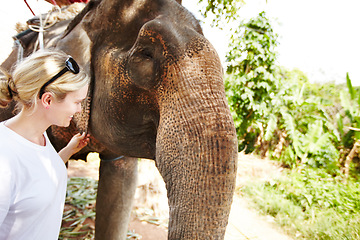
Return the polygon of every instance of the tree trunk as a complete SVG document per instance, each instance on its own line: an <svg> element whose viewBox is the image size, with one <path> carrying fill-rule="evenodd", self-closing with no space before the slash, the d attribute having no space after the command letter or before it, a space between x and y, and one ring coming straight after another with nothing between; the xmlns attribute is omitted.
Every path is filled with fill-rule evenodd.
<svg viewBox="0 0 360 240"><path fill-rule="evenodd" d="M350 152L347 156L345 160L344 166L343 169L344 178L343 181L345 183L347 183L347 180L349 176L350 169L350 165L352 160L357 152L358 146L360 146L360 140L357 140L353 146L353 147Z"/></svg>
<svg viewBox="0 0 360 240"><path fill-rule="evenodd" d="M286 132L281 132L280 134L280 138L278 143L275 148L273 155L276 158L280 158L281 154L282 151L286 140L287 135Z"/></svg>

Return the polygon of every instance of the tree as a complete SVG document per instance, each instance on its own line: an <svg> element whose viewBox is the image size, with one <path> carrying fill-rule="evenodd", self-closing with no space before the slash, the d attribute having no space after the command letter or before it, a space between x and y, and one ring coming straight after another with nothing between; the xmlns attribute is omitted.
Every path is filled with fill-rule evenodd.
<svg viewBox="0 0 360 240"><path fill-rule="evenodd" d="M276 56L277 36L264 12L261 12L258 16L241 25L231 37L230 51L227 55L228 66L225 87L231 111L232 111L239 140L239 150L246 149L246 154L255 151L264 156L268 153L273 152L272 156L277 158L287 165L295 167L301 165L306 165L317 168L327 168L331 173L335 173L338 169L336 165L340 154L336 146L336 137L335 128L331 123L331 118L327 113L321 97L309 94L309 84L306 75L299 70L286 71L275 64Z"/></svg>
<svg viewBox="0 0 360 240"><path fill-rule="evenodd" d="M199 0L199 3L203 3L206 2L207 4L204 9L200 10L201 14L206 18L208 18L212 17L212 25L215 26L222 28L221 25L225 23L228 23L237 19L238 19L238 15L237 13L239 8L243 6L246 2L243 0Z"/></svg>
<svg viewBox="0 0 360 240"><path fill-rule="evenodd" d="M264 11L256 17L251 19L245 23L241 23L239 27L232 36L230 46L231 49L227 55L227 60L228 64L225 85L226 90L230 107L232 111L239 140L239 150L247 148L246 151L250 152L254 150L256 140L262 128L262 117L267 115L271 101L271 96L276 90L276 80L274 76L276 55L275 50L277 43L277 34L274 33L270 23Z"/></svg>

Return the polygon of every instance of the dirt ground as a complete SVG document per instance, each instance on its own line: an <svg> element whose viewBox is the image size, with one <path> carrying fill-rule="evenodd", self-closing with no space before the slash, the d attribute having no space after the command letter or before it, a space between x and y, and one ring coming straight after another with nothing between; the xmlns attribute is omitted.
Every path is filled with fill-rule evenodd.
<svg viewBox="0 0 360 240"><path fill-rule="evenodd" d="M235 194L229 219L229 223L226 231L225 240L292 240L287 236L278 228L270 217L260 216L257 212L250 208L247 200ZM153 209L156 217L165 221L168 217L168 209L165 185L153 161L145 160L141 160L139 166L139 173L138 186L135 198L134 209L143 208ZM270 161L260 159L250 155L239 154L239 160L237 182L238 187L244 185L247 181L260 180L267 180L281 173L281 168ZM163 226L157 226L144 221L140 221L136 216L136 210L134 212L128 229L142 236L142 240L167 240L167 229ZM68 169L68 177L90 177L98 180L98 174L99 160L95 155L94 157L89 157L88 162L78 161L70 161Z"/></svg>

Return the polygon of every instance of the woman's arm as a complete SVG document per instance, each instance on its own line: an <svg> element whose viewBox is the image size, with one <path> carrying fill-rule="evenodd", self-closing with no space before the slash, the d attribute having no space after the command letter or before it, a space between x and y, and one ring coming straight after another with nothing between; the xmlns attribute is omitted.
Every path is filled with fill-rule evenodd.
<svg viewBox="0 0 360 240"><path fill-rule="evenodd" d="M77 133L79 134L74 135L67 145L67 146L58 152L59 155L65 163L69 160L70 157L79 151L88 144L89 140L89 133L88 135Z"/></svg>

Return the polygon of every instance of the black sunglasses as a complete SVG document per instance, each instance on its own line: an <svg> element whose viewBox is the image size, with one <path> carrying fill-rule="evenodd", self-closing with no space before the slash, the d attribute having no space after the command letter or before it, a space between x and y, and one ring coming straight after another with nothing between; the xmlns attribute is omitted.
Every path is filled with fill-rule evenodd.
<svg viewBox="0 0 360 240"><path fill-rule="evenodd" d="M75 60L71 57L69 57L65 62L65 67L58 73L42 86L40 90L39 96L40 100L42 96L45 92L45 89L48 85L52 83L61 76L68 71L70 71L75 74L78 74L80 69L78 65Z"/></svg>

